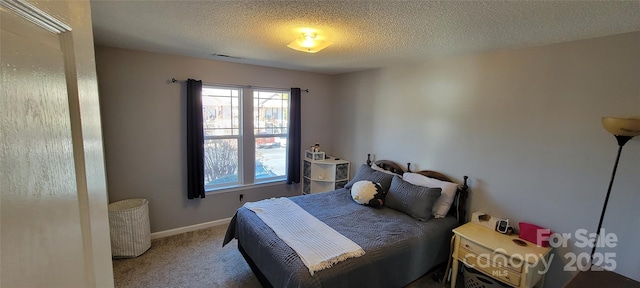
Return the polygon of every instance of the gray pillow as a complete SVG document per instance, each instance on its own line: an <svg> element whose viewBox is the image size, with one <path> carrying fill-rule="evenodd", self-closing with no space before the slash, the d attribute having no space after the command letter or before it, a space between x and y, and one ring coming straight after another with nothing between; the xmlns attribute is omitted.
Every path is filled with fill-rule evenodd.
<svg viewBox="0 0 640 288"><path fill-rule="evenodd" d="M375 183L379 183L386 192L390 189L391 181L394 176L383 172L374 170L366 164L362 164L362 165L357 172L353 179L346 184L343 188L350 189L353 185L353 184L359 181L366 180L372 181Z"/></svg>
<svg viewBox="0 0 640 288"><path fill-rule="evenodd" d="M391 182L390 188L386 196L385 206L404 213L413 217L421 221L428 221L432 216L432 208L436 200L440 197L442 190L441 188L429 188L422 186L417 186L403 180L395 175Z"/></svg>

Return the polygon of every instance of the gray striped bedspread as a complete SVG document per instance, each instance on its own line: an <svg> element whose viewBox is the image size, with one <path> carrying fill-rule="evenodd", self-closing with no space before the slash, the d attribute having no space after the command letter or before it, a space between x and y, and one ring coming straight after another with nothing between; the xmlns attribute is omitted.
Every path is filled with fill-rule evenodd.
<svg viewBox="0 0 640 288"><path fill-rule="evenodd" d="M365 249L365 255L343 261L329 268L311 275L296 253L280 239L274 233L255 213L243 207L239 208L229 226L223 245L236 238L247 254L274 287L402 287L419 278L432 268L448 259L449 255L449 244L452 234L451 230L459 225L456 219L450 216L440 219L434 219L424 222L419 221L405 214L389 208L378 209L360 205L354 202L346 188L329 192L291 197L290 199L311 214Z"/></svg>

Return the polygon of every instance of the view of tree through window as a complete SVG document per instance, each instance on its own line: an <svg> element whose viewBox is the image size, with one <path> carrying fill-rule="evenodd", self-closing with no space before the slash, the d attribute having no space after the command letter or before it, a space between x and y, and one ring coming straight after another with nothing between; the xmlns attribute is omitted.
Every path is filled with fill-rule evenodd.
<svg viewBox="0 0 640 288"><path fill-rule="evenodd" d="M232 88L210 87L203 87L202 92L203 113L204 147L204 174L206 187L214 187L227 186L240 183L240 166L241 160L239 152L241 148L240 119L240 99L241 93L240 89Z"/></svg>
<svg viewBox="0 0 640 288"><path fill-rule="evenodd" d="M210 190L251 183L243 183L244 175L254 175L254 183L282 180L286 178L286 151L288 131L288 115L289 91L253 90L253 102L242 103L244 89L203 85L202 91L204 146L204 167L205 187ZM242 111L253 108L253 131L244 129L242 125ZM255 149L255 167L243 167L242 155L251 155L247 149ZM255 143L244 141L246 133L252 133L255 138Z"/></svg>

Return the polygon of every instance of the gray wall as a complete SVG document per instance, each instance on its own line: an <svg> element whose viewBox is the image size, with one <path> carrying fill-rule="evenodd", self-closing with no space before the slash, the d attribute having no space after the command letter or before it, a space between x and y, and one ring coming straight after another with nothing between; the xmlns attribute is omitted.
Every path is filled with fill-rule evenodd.
<svg viewBox="0 0 640 288"><path fill-rule="evenodd" d="M149 200L151 232L157 232L231 217L243 203L239 201L239 193L244 194L244 201L256 201L265 198L301 194L301 185L288 186L283 184L268 186L258 186L253 189L209 195L204 199L187 200L186 194L186 171L185 84L169 84L168 80L174 77L181 80L189 78L200 79L205 83L220 84L234 84L288 88L297 86L311 91L302 95L302 143L304 148L319 141L325 151L331 151L330 139L333 134L330 118L326 112L333 108L331 100L332 78L326 75L193 58L103 47L96 47L96 57L104 138L107 183L110 202L131 198L141 197Z"/></svg>
<svg viewBox="0 0 640 288"><path fill-rule="evenodd" d="M498 217L509 218L516 228L519 221L530 222L559 232L572 233L581 228L595 232L617 150L616 139L602 128L601 121L602 116L640 116L640 32L601 38L518 50L507 50L435 60L422 63L337 76L336 83L337 118L334 126L341 128L332 146L347 159L361 159L374 152L377 159L390 159L401 163L412 162L415 168L438 170L460 180L464 174L470 176L470 211L483 211ZM637 208L640 204L640 136L624 147L604 224L607 233L615 233L618 237L618 246L612 249L598 249L597 252L615 252L616 272L640 281L640 256L636 245L640 242L640 222ZM560 287L576 273L564 271L567 253L591 252L589 248L578 248L572 238L567 247L555 249L551 269L547 277L546 287Z"/></svg>

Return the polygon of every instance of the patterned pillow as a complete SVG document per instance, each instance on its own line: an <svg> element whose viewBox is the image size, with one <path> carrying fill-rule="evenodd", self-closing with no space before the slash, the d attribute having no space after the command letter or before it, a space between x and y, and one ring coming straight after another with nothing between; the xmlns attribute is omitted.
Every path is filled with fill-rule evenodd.
<svg viewBox="0 0 640 288"><path fill-rule="evenodd" d="M357 172L353 179L347 183L344 187L350 190L354 183L359 181L366 180L372 181L381 185L384 191L388 191L391 183L391 181L394 176L386 173L374 170L366 164L362 164L362 165Z"/></svg>
<svg viewBox="0 0 640 288"><path fill-rule="evenodd" d="M442 189L440 188L430 188L414 185L401 179L400 177L395 176L392 180L389 191L386 196L385 206L399 211L409 215L421 221L428 221L432 216L432 208L435 202L440 196Z"/></svg>

